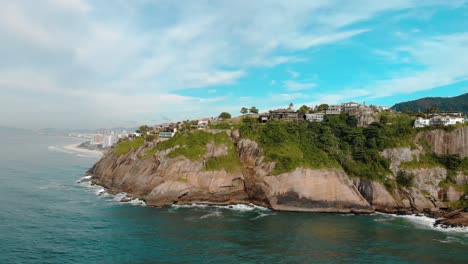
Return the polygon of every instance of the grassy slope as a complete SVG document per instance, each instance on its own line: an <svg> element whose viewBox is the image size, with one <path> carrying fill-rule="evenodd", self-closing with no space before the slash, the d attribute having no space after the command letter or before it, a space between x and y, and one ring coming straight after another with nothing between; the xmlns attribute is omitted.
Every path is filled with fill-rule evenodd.
<svg viewBox="0 0 468 264"><path fill-rule="evenodd" d="M230 172L241 171L241 165L234 145L226 133L221 133L213 134L198 130L184 135L179 134L169 140L160 143L154 147L146 151L146 156L154 155L156 152L173 148L175 149L168 154L168 157L173 158L180 156L183 156L193 161L198 161L202 160L207 150L207 144L212 141L217 146L224 144L228 149L228 154L229 155L211 158L205 161L205 170L217 170L224 169Z"/></svg>

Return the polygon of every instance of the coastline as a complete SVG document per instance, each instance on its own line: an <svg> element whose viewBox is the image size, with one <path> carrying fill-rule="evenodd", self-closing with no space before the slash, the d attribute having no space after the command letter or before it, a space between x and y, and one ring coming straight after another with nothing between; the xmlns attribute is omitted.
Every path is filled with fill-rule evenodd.
<svg viewBox="0 0 468 264"><path fill-rule="evenodd" d="M198 203L197 202L189 203L176 204L161 206L147 205L146 202L142 197L132 196L125 192L111 191L106 187L92 181L93 175L88 175L81 178L76 182L98 189L95 192L96 196L104 195L113 197L112 201L131 204L131 205L142 206L152 208L208 208L229 209L243 211L251 211L255 210L270 211L274 214L281 212L287 212L289 211L277 210L253 203L249 202L245 203L210 203L206 202ZM312 214L324 214L347 215L358 215L381 216L387 218L399 218L404 219L422 228L428 228L434 231L445 232L468 233L468 226L445 225L445 224L438 223L438 220L445 219L436 217L425 213L410 213L406 214L390 213L377 210L372 213L346 212L308 212ZM299 211L290 211L288 212L303 213ZM387 220L379 220L384 222Z"/></svg>
<svg viewBox="0 0 468 264"><path fill-rule="evenodd" d="M93 150L85 149L78 146L82 143L76 143L78 144L73 144L65 145L63 148L66 150L80 153L87 154L97 155L101 156L104 154L103 151Z"/></svg>

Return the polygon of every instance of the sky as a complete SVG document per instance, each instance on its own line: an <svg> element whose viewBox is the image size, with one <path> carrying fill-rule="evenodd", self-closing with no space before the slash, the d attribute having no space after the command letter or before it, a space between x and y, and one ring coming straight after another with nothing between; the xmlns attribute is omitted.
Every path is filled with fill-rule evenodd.
<svg viewBox="0 0 468 264"><path fill-rule="evenodd" d="M359 0L288 0L229 0L196 1L126 0L0 0L0 125L24 128L81 128L126 127L216 116L225 111L239 116L241 107L256 106L261 111L288 106L291 101L295 106L354 101L387 106L427 96L453 96L468 92L468 0L389 0L385 1Z"/></svg>

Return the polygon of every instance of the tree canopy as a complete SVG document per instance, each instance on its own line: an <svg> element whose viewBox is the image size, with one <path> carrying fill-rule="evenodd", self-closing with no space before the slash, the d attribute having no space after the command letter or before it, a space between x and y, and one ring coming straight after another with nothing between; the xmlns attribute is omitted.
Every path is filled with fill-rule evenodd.
<svg viewBox="0 0 468 264"><path fill-rule="evenodd" d="M253 106L249 109L249 113L254 114L258 114L259 112L259 110L254 106Z"/></svg>
<svg viewBox="0 0 468 264"><path fill-rule="evenodd" d="M244 115L248 113L248 109L246 107L242 107L240 112Z"/></svg>
<svg viewBox="0 0 468 264"><path fill-rule="evenodd" d="M222 112L219 116L219 118L225 120L225 119L229 119L231 118L231 114L226 112Z"/></svg>
<svg viewBox="0 0 468 264"><path fill-rule="evenodd" d="M303 105L298 109L298 113L302 115L305 114L309 113L310 109L308 106L304 105Z"/></svg>

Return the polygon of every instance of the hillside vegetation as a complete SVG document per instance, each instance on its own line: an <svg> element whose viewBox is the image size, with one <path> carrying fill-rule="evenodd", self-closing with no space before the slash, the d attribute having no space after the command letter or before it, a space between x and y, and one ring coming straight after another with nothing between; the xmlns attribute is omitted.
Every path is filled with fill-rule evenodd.
<svg viewBox="0 0 468 264"><path fill-rule="evenodd" d="M273 120L265 124L261 124L255 119L246 115L238 125L241 137L256 141L264 151L265 160L276 164L272 174L276 175L292 171L300 167L317 169L326 168L342 168L351 176L386 182L386 176L392 173L389 168L389 161L378 154L386 148L403 147L415 147L415 135L421 130L426 130L430 128L418 129L413 128L414 118L402 113L384 113L380 114L379 122L373 123L367 127L358 127L356 117L347 114L335 115L327 115L323 122L310 122ZM242 170L235 144L225 132L214 134L200 130L180 132L174 137L145 150L140 158L152 157L156 152L170 150L167 157L172 158L183 156L193 161L204 161L205 170L217 170L224 169L231 172ZM420 156L419 161L403 162L402 167L408 169L413 169L423 167L446 167L453 176L458 171L468 171L468 158L461 159L458 155L441 156L428 153ZM123 141L115 147L115 154L120 155L138 148L144 144L143 138L137 138L132 141ZM228 151L227 155L205 159L207 145L211 142L218 146L225 145ZM422 142L417 143L425 149L430 149Z"/></svg>
<svg viewBox="0 0 468 264"><path fill-rule="evenodd" d="M386 174L390 173L388 161L380 156L379 152L388 147L410 146L416 132L412 127L413 119L405 115L383 116L381 119L383 123L374 123L367 128L357 127L357 118L342 113L341 115L327 115L322 123L273 121L266 124L259 124L253 120L245 118L240 130L242 136L257 141L264 150L267 159L276 162L274 174L278 174L290 171L298 167L319 168L328 168L341 167L352 176L374 179L384 179Z"/></svg>
<svg viewBox="0 0 468 264"><path fill-rule="evenodd" d="M453 111L462 112L468 115L468 93L466 93L461 95L453 97L428 97L406 102L398 103L391 107L393 109L397 111L425 112L432 109L436 109L440 111Z"/></svg>

